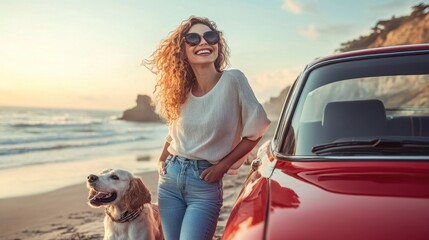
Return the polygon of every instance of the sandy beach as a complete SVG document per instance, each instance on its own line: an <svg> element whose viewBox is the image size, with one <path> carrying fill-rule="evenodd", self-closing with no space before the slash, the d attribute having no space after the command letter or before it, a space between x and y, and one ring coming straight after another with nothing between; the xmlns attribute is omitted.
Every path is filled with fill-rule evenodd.
<svg viewBox="0 0 429 240"><path fill-rule="evenodd" d="M3 196L10 195L14 197L4 197L0 199L0 240L82 240L89 240L102 239L104 231L103 224L104 208L93 209L87 205L87 199L86 176L91 173L97 173L107 168L121 168L129 170L141 178L152 194L152 202L157 202L157 192L158 174L156 170L156 160L160 150L147 151L144 157L136 157L131 154L108 158L88 160L79 162L34 167L13 169L5 171L0 171L0 181L8 184L2 184L1 191L12 191L16 194L22 194L15 196L4 192ZM224 194L224 202L218 222L216 233L213 239L220 239L234 202L250 169L249 165L244 164L237 175L225 175L223 180ZM271 138L278 122L273 121L264 136L253 150L248 159L254 159L259 146ZM59 179L66 182L70 181L70 173L83 180L58 189L55 182ZM32 183L25 179L28 174L44 174L44 181L40 181L40 176L31 176L38 181ZM44 188L53 188L54 190L33 194L28 194ZM13 188L24 184L26 188L23 192ZM36 188L32 192L31 188ZM27 194L22 195L25 191Z"/></svg>
<svg viewBox="0 0 429 240"><path fill-rule="evenodd" d="M0 139L4 143L0 147L0 180L1 184L0 199L0 239L14 240L35 239L45 240L54 239L72 240L77 239L102 239L104 232L103 220L104 216L104 208L93 209L87 203L86 177L90 174L96 174L108 168L118 168L127 170L142 178L152 194L153 202L157 202L157 185L158 181L157 160L168 128L162 124L140 124L117 121L114 113L94 111L51 109L33 109L9 108L3 111L3 122L0 129L6 138ZM224 203L214 239L220 239L233 204L249 170L249 165L243 165L238 175L225 175L224 180ZM276 124L272 123L259 145L266 141L272 134ZM63 116L73 116L68 121L62 122ZM258 145L252 153L257 151ZM53 115L56 120L52 122Z"/></svg>
<svg viewBox="0 0 429 240"><path fill-rule="evenodd" d="M83 180L82 183L45 193L28 196L3 199L0 200L0 207L1 211L0 218L0 239L12 239L16 240L21 239L39 240L58 239L102 239L103 235L103 224L104 210L91 208L87 204L87 195L88 191ZM232 206L239 192L240 188L250 167L244 164L238 175L226 175L224 179L224 204L218 224L215 239L220 239L225 224ZM153 198L153 202L157 202L157 189L158 173L154 171L137 174L136 175L142 178L144 183L151 191Z"/></svg>

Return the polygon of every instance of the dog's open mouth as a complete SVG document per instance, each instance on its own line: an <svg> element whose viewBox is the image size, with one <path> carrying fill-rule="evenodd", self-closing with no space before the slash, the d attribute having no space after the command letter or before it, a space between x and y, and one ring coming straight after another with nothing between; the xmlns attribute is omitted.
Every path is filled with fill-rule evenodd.
<svg viewBox="0 0 429 240"><path fill-rule="evenodd" d="M109 203L115 200L117 196L118 195L114 192L109 193L103 192L99 192L93 189L91 189L88 198L90 204L95 206L99 206L104 204Z"/></svg>

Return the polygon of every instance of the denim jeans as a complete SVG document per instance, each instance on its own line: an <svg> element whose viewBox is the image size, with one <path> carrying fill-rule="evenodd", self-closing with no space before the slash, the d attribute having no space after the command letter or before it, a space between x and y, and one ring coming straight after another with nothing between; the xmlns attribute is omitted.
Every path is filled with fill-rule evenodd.
<svg viewBox="0 0 429 240"><path fill-rule="evenodd" d="M206 160L192 160L177 156L170 155L166 160L165 164L166 174L160 175L158 187L158 201L161 217L161 221L165 239L168 240L178 239L185 240L211 240L214 235L223 200L222 179L214 183L209 183L199 178L202 171L213 165Z"/></svg>

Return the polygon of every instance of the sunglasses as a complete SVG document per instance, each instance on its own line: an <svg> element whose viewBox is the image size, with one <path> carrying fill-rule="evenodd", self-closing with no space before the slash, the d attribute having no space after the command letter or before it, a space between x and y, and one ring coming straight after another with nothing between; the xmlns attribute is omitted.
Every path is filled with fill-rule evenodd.
<svg viewBox="0 0 429 240"><path fill-rule="evenodd" d="M216 31L207 31L202 36L208 44L213 45L218 43L219 41L219 33ZM184 37L186 43L190 45L191 46L195 46L201 43L201 37L199 34L195 33L187 33Z"/></svg>

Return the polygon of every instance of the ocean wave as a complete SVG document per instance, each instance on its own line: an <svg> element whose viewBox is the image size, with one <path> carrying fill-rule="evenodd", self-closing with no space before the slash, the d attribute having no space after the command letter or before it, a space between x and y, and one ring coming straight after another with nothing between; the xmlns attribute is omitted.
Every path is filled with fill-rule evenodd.
<svg viewBox="0 0 429 240"><path fill-rule="evenodd" d="M0 147L3 145L12 145L38 143L48 142L63 141L92 140L90 139L116 138L124 136L139 136L146 135L150 136L159 132L159 129L147 129L130 128L126 129L109 129L105 130L97 129L78 129L68 130L49 132L44 131L44 134L38 133L35 135L22 135L14 136L0 137Z"/></svg>
<svg viewBox="0 0 429 240"><path fill-rule="evenodd" d="M28 146L0 149L0 156L13 155L35 152L47 151L58 150L76 148L86 148L102 146L120 144L132 142L142 141L147 139L147 137L133 137L133 138L102 141L85 143L58 144L50 146L40 146L26 147Z"/></svg>
<svg viewBox="0 0 429 240"><path fill-rule="evenodd" d="M62 128L87 127L100 125L104 123L103 121L91 121L93 122L73 123L25 123L21 123L11 124L11 127L16 128Z"/></svg>
<svg viewBox="0 0 429 240"><path fill-rule="evenodd" d="M11 108L5 109L0 107L0 169L42 164L51 164L61 162L84 161L91 159L99 159L106 156L134 154L138 155L147 151L162 149L164 138L168 131L168 127L164 124L158 123L136 123L117 120L117 116L123 112L109 111L75 110L61 109L33 109Z"/></svg>
<svg viewBox="0 0 429 240"><path fill-rule="evenodd" d="M104 133L100 133L87 135L63 135L47 136L27 137L22 137L12 138L0 139L0 146L3 145L15 145L19 144L40 143L44 142L65 141L71 141L82 140L97 139L106 138L116 136L118 136L118 134L113 132L108 132Z"/></svg>

